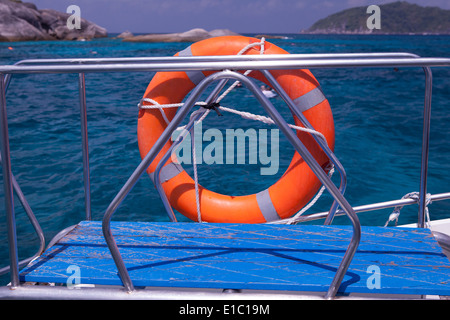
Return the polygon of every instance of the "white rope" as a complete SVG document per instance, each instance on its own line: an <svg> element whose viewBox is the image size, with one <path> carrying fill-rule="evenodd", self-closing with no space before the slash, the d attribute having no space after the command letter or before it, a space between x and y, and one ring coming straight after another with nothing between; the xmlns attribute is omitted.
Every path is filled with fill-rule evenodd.
<svg viewBox="0 0 450 320"><path fill-rule="evenodd" d="M240 51L239 51L237 55L241 55L250 49L257 46L260 46L260 55L264 54L265 46L265 39L266 38L262 37L260 42L256 42L248 45L245 47ZM240 83L239 81L235 81L222 95L217 98L217 102L219 102L235 88ZM248 70L242 75L246 76L252 72L254 70Z"/></svg>
<svg viewBox="0 0 450 320"><path fill-rule="evenodd" d="M390 215L384 226L384 227L388 226L389 222L395 221L395 226L397 226L398 222L398 217L399 219L401 209L405 206L403 205L401 206L396 206L393 211ZM430 228L430 219L429 214L428 205L431 204L431 194L427 193L429 194L426 194L425 206L425 210L427 221L427 227ZM420 198L419 197L419 192L412 192L403 196L402 199L412 199L416 201L417 202L419 202Z"/></svg>
<svg viewBox="0 0 450 320"><path fill-rule="evenodd" d="M176 108L180 107L184 105L184 103L180 103L168 104L161 105L156 101L152 99L148 98L142 98L137 106L141 109L159 109L166 123L167 124L171 123L170 122L166 116L164 110L163 112L163 108ZM204 102L198 102L194 105L203 106L208 105ZM143 105L143 102L148 102L153 104L151 105ZM177 129L184 128L185 127L181 127Z"/></svg>
<svg viewBox="0 0 450 320"><path fill-rule="evenodd" d="M217 106L220 110L238 115L245 119L253 120L262 122L271 125L275 125L275 122L269 117L261 115L253 114L249 112L241 111L234 109L222 106ZM168 104L160 105L155 101L149 98L141 99L141 102L138 106L142 109L158 109L162 112L163 117L167 124L170 122L167 118L162 108L175 108L182 107L183 103L172 104ZM327 142L325 136L321 133L315 130L290 124L288 124L289 127L296 130L306 132L311 134L316 135L322 139L326 144ZM197 121L196 124L204 120L209 113L210 110L207 110L202 118ZM206 102L198 102L194 105L203 106L207 105ZM153 105L144 105L140 104L144 101L153 103ZM181 126L176 130L184 129L186 126Z"/></svg>
<svg viewBox="0 0 450 320"><path fill-rule="evenodd" d="M202 222L201 215L200 201L199 194L198 176L197 169L196 149L195 144L195 137L191 137L192 155L193 165L194 179L194 183L196 199L197 219L200 224ZM208 115L211 110L207 109L202 116L196 123L200 123ZM196 115L196 112L202 112L200 110L194 111L191 116L191 118ZM183 129L186 131L188 130Z"/></svg>
<svg viewBox="0 0 450 320"><path fill-rule="evenodd" d="M274 125L275 124L274 120L269 117L268 117L261 115L254 114L247 112L237 110L221 106L217 107L222 111L224 111L235 114L239 115L243 118L262 122L268 124ZM290 124L288 124L289 127L296 130L305 132L316 135L322 139L326 144L327 142L325 136L321 133L315 130Z"/></svg>
<svg viewBox="0 0 450 320"><path fill-rule="evenodd" d="M318 193L316 195L310 202L291 218L284 219L276 221L270 222L272 224L295 224L299 221L299 217L313 206L319 199L322 195L325 190L325 186L322 186ZM335 171L335 169L333 165L331 165L331 168L328 174L330 178L331 178Z"/></svg>
<svg viewBox="0 0 450 320"><path fill-rule="evenodd" d="M192 143L192 152L193 164L194 178L194 182L196 197L196 203L198 222L202 222L201 216L201 212L199 195L198 178L197 171L196 154L195 143L195 139L191 139ZM264 46L265 38L263 37L259 43L250 44L245 47L240 51L239 51L237 55L241 55L251 48L256 46L260 46L260 55L264 54ZM239 84L239 81L235 81L222 95L217 98L216 102L218 103L224 98ZM200 119L196 123L203 121L209 113L211 109L208 109ZM243 74L246 76L253 70L248 70Z"/></svg>
<svg viewBox="0 0 450 320"><path fill-rule="evenodd" d="M294 220L300 216L316 203L321 196L325 190L325 186L322 186L321 188L313 200L306 206L297 213L293 218ZM334 165L329 172L329 177L331 177L334 173L335 170Z"/></svg>
<svg viewBox="0 0 450 320"><path fill-rule="evenodd" d="M192 153L193 165L194 179L195 185L194 183L196 199L197 219L200 224L202 222L200 206L199 190L198 181L197 166L196 153L195 142L195 138L191 138L192 148Z"/></svg>

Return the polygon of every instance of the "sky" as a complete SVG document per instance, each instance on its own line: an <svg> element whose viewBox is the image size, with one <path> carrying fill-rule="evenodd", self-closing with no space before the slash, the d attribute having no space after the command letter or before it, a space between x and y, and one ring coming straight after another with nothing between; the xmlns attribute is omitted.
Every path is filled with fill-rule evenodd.
<svg viewBox="0 0 450 320"><path fill-rule="evenodd" d="M160 33L181 32L196 28L202 28L209 31L215 29L229 29L238 33L297 33L310 27L314 22L329 15L352 7L361 6L378 5L395 1L393 0L27 0L36 4L39 10L48 8L66 12L68 6L75 5L80 7L81 17L93 22L107 29L109 33L120 33L124 31L130 31L134 33ZM418 4L422 6L435 6L450 10L450 0L408 0L408 2Z"/></svg>

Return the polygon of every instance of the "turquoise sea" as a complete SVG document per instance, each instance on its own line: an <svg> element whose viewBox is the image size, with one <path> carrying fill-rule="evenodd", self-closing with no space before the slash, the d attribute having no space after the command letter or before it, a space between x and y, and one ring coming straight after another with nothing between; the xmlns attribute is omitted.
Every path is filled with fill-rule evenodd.
<svg viewBox="0 0 450 320"><path fill-rule="evenodd" d="M397 199L410 192L419 190L425 75L420 68L313 69L331 105L334 115L336 134L335 153L345 167L348 177L347 198L352 206ZM18 75L13 78L7 94L9 129L13 172L39 221L46 235L47 243L60 230L77 223L85 218L77 75ZM136 133L138 103L153 74L144 72L130 74L122 73L86 74L93 220L101 220L108 205L140 162ZM450 36L362 36L300 35L288 34L286 39L268 39L291 53L409 52L428 57L450 57ZM85 42L32 42L0 43L0 64L12 64L20 60L41 58L170 56L190 45L186 43L127 43L111 37ZM434 68L428 193L448 192L450 184L450 69ZM217 192L238 195L258 192L268 187L280 177L289 164L293 151L282 138L280 144L280 164L278 173L272 176L260 176L260 164L226 165L199 165L201 184ZM149 177L144 175L113 216L113 220L154 221L169 221ZM16 198L16 217L20 259L33 255L38 247L38 241L24 211ZM203 126L203 130L210 128L271 128L265 125L227 114L219 118L212 112ZM223 100L223 105L260 114L264 113L246 89L240 88ZM8 264L8 254L3 191L1 187L0 194L0 268ZM362 225L384 225L392 209L359 214ZM431 219L447 218L450 211L450 200L430 204ZM403 208L399 224L417 222L417 205ZM331 203L331 197L326 193L308 213L327 211ZM279 97L272 101L291 122L291 117ZM349 224L347 217L335 218L335 224ZM1 276L0 284L7 284L8 276ZM178 215L179 221L187 221L183 216ZM332 179L338 183L338 174Z"/></svg>

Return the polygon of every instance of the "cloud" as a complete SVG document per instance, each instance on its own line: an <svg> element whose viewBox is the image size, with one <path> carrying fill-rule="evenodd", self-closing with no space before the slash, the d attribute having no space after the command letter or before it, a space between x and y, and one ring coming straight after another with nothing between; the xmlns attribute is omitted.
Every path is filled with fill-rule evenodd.
<svg viewBox="0 0 450 320"><path fill-rule="evenodd" d="M352 7L358 7L362 6L367 5L369 1L365 0L347 0L347 6ZM376 2L378 3L381 1Z"/></svg>
<svg viewBox="0 0 450 320"><path fill-rule="evenodd" d="M227 28L239 33L284 33L297 32L310 26L316 21L334 13L356 6L367 6L373 4L383 4L395 1L396 0L32 0L40 8L50 8L64 12L69 5L74 4L80 6L82 17L92 21L106 28L111 32L120 32L127 29L134 32L177 32L191 28L199 27L209 30L217 28ZM411 3L416 3L422 6L437 6L450 10L450 0L406 0Z"/></svg>
<svg viewBox="0 0 450 320"><path fill-rule="evenodd" d="M257 15L262 13L279 12L306 7L309 1L287 0L188 0L179 1L181 0L147 0L145 3L147 7L151 7L154 12L165 13L169 12L176 13L196 13L197 16L200 13L206 13L211 14L215 12L220 15L226 14L239 15Z"/></svg>

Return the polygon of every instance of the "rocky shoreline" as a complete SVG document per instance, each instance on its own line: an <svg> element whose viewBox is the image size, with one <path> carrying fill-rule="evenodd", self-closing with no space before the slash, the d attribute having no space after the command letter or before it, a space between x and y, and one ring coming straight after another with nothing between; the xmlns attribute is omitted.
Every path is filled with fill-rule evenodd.
<svg viewBox="0 0 450 320"><path fill-rule="evenodd" d="M25 3L20 1L8 0L0 0L0 42L27 41L52 40L86 40L108 36L107 30L93 23L82 18L80 20L80 29L68 29L67 22L71 14L60 12L50 9L39 9L32 3ZM128 30L116 37L128 42L194 42L217 36L239 35L227 29L219 29L208 31L200 28L196 28L188 31L177 33L134 35Z"/></svg>
<svg viewBox="0 0 450 320"><path fill-rule="evenodd" d="M82 18L80 20L80 29L69 29L67 26L67 21L71 14L59 12L51 9L38 9L33 3L23 3L19 1L0 0L0 41L4 41L8 42L15 41L46 40L88 40L93 38L108 37L107 30L93 23Z"/></svg>

